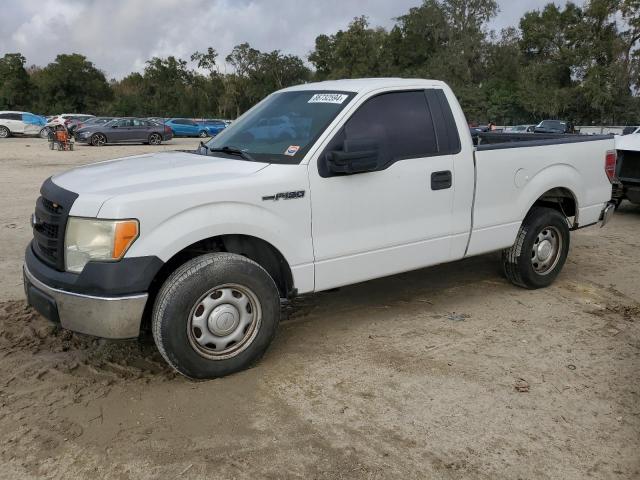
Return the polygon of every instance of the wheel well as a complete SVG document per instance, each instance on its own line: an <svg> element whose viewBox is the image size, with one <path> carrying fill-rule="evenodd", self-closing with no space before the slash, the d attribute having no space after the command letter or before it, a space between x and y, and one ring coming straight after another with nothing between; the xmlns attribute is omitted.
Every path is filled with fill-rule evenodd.
<svg viewBox="0 0 640 480"><path fill-rule="evenodd" d="M271 244L259 238L246 235L233 234L213 237L199 241L178 252L164 264L152 282L151 289L155 293L175 269L189 260L203 254L215 252L226 252L239 254L254 261L264 268L274 280L282 298L288 298L293 292L293 279L290 267L282 254Z"/></svg>
<svg viewBox="0 0 640 480"><path fill-rule="evenodd" d="M279 291L281 298L288 298L295 295L294 284L290 266L284 257L273 245L259 238L246 235L231 234L207 238L190 245L177 253L163 265L150 284L148 292L149 296L143 313L142 328L146 330L150 327L151 315L157 294L168 277L181 265L195 257L208 253L217 252L224 252L235 253L246 257L254 261L264 268L274 280Z"/></svg>
<svg viewBox="0 0 640 480"><path fill-rule="evenodd" d="M572 192L568 189L563 187L558 187L549 190L539 197L534 203L531 208L536 207L543 207L552 208L558 211L566 217L572 228L577 226L577 216L578 212L576 199Z"/></svg>

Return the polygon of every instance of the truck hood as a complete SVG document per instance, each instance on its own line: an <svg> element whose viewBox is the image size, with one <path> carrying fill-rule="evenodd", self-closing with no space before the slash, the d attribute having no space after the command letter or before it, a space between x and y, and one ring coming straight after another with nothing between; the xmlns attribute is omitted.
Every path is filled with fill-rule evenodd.
<svg viewBox="0 0 640 480"><path fill-rule="evenodd" d="M186 152L174 151L128 157L100 162L75 168L53 177L53 182L63 188L79 194L72 210L73 215L93 217L97 215L103 203L116 196L155 190L162 190L179 184L185 186L192 184L212 184L250 175L268 166L266 163L251 162L239 159L200 155Z"/></svg>

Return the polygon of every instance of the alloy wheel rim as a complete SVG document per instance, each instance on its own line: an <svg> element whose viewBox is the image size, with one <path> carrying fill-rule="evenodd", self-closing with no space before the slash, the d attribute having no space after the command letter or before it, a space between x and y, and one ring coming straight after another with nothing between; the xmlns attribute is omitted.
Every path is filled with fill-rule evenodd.
<svg viewBox="0 0 640 480"><path fill-rule="evenodd" d="M261 324L262 316L261 305L255 293L245 286L234 284L225 284L211 289L201 296L190 311L187 324L187 333L191 346L199 355L212 360L221 360L233 357L241 353L255 340Z"/></svg>
<svg viewBox="0 0 640 480"><path fill-rule="evenodd" d="M540 275L546 275L552 271L557 265L560 258L563 244L562 236L557 228L552 226L545 226L537 235L531 251L531 261L534 271Z"/></svg>
<svg viewBox="0 0 640 480"><path fill-rule="evenodd" d="M5 138L8 137L8 129L7 129L3 127L1 128L0 129L0 136L1 138Z"/></svg>

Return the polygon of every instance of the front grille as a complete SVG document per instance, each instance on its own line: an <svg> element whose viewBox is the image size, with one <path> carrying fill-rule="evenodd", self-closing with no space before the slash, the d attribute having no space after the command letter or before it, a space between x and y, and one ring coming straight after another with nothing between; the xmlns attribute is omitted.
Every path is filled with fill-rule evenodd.
<svg viewBox="0 0 640 480"><path fill-rule="evenodd" d="M62 213L63 209L63 207L45 198L42 198L42 202L44 207L50 212L53 213Z"/></svg>
<svg viewBox="0 0 640 480"><path fill-rule="evenodd" d="M64 209L60 206L55 207L53 202L41 196L36 203L35 215L33 225L35 245L36 252L40 258L54 267L59 268L62 255L63 246L62 244L64 240L60 234L61 226L66 220Z"/></svg>
<svg viewBox="0 0 640 480"><path fill-rule="evenodd" d="M41 189L42 196L36 201L36 205L33 222L33 230L34 240L32 244L34 252L42 261L59 270L64 270L64 234L69 212L73 203L78 195L68 191L58 186L49 179L43 185Z"/></svg>

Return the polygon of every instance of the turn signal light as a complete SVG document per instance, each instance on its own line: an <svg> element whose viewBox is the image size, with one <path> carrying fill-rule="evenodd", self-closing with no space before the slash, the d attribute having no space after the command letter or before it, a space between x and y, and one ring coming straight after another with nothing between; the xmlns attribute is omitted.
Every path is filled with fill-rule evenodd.
<svg viewBox="0 0 640 480"><path fill-rule="evenodd" d="M112 257L114 259L120 259L131 245L137 238L139 234L138 225L138 221L124 221L116 223Z"/></svg>

